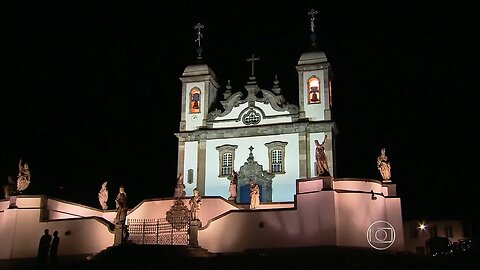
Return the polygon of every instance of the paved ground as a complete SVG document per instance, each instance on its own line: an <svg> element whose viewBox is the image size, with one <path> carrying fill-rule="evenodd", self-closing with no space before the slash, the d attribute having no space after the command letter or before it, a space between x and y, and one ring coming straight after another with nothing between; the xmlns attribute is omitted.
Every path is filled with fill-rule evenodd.
<svg viewBox="0 0 480 270"><path fill-rule="evenodd" d="M87 269L115 270L126 269L130 270L153 269L189 269L200 270L204 269L213 270L238 270L243 269L254 270L259 269L264 270L273 269L277 270L310 269L366 269L370 270L379 269L405 269L409 270L418 269L424 270L431 269L476 269L480 264L480 257L472 255L433 257L417 256L409 254L382 252L369 249L361 249L330 247L299 248L293 249L253 250L243 253L221 254L211 254L203 250L187 249L180 247L152 246L126 246L107 249L88 261L87 255L59 257L59 264L56 269L80 270ZM0 260L0 269L37 269L35 259L24 259L22 260Z"/></svg>

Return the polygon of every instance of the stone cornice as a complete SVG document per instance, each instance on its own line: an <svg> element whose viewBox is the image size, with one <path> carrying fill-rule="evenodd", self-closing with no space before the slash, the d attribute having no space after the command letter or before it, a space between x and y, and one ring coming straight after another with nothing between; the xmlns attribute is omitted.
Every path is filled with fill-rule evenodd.
<svg viewBox="0 0 480 270"><path fill-rule="evenodd" d="M175 133L175 136L181 141L196 141L200 140L223 139L245 137L275 135L284 134L301 133L305 132L309 133L324 132L332 132L336 135L338 133L336 125L333 121L321 121L317 122L299 121L300 122L275 124L269 125L261 125L230 128L206 129L201 129L193 131L188 131Z"/></svg>
<svg viewBox="0 0 480 270"><path fill-rule="evenodd" d="M208 81L213 84L216 88L219 88L220 86L215 77L211 75L201 75L197 76L192 76L184 77L180 77L181 82L183 83L202 82Z"/></svg>

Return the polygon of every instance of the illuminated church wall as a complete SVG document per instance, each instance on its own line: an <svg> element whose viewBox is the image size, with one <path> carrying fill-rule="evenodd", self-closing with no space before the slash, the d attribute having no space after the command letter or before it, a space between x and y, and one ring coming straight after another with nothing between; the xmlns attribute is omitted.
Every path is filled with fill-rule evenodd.
<svg viewBox="0 0 480 270"><path fill-rule="evenodd" d="M28 197L17 197L17 209L6 209L2 208L0 214L0 259L36 257L38 250L38 245L40 238L44 233L44 229L49 229L50 234L58 230L61 243L58 252L59 255L66 255L96 253L112 245L114 237L113 232L109 231L107 223L93 216L85 218L71 218L59 220L48 220L42 221L42 205L45 201L42 196L32 196ZM72 209L64 209L72 215L80 216L82 211L77 205L72 204ZM83 211L90 211L87 206Z"/></svg>
<svg viewBox="0 0 480 270"><path fill-rule="evenodd" d="M184 161L183 173L184 175L183 181L186 187L185 191L188 196L193 196L193 189L197 187L197 181L198 177L197 173L198 167L197 169L198 157L198 142L194 141L190 142L185 142ZM188 180L189 176L189 169L192 173L192 181L190 184Z"/></svg>
<svg viewBox="0 0 480 270"><path fill-rule="evenodd" d="M229 114L222 116L217 117L213 123L213 128L219 128L242 127L247 127L242 121L239 121L239 117L243 116L244 110L247 110L249 108L248 103L245 103L233 108ZM264 118L262 114L262 120L258 125L274 124L281 123L292 123L292 117L290 116L288 111L279 112L274 110L270 104L265 104L262 102L255 102L256 111L260 110L268 117Z"/></svg>
<svg viewBox="0 0 480 270"><path fill-rule="evenodd" d="M382 192L381 183L366 182L361 179L351 180L341 184L347 190L328 190L320 191L323 185L320 181L299 182L299 191L305 191L297 194L297 207L293 209L263 209L252 211L241 210L232 212L213 220L199 231L199 244L212 252L236 252L251 248L262 248L327 245L366 247L371 248L367 240L367 230L372 223L379 220L390 222L394 226L396 233L396 239L390 250L403 250L403 230L401 220L400 198L388 198L378 195L376 200L372 200L370 194L356 189L364 182L364 190L373 187L375 192Z"/></svg>
<svg viewBox="0 0 480 270"><path fill-rule="evenodd" d="M269 164L268 149L264 144L275 141L280 141L289 143L285 147L285 174L276 174L272 181L272 201L276 202L285 201L293 201L293 197L295 193L295 181L298 177L299 169L298 155L299 155L298 134L282 134L284 135L249 137L242 137L231 139L207 140L206 178L205 185L206 196L222 196L227 199L229 195L228 191L229 181L226 177L219 177L219 152L215 147L227 144L239 146L235 151L234 169L238 172L247 160L250 153L249 146L255 147L252 152L255 160L259 164L263 166L263 170L269 171Z"/></svg>

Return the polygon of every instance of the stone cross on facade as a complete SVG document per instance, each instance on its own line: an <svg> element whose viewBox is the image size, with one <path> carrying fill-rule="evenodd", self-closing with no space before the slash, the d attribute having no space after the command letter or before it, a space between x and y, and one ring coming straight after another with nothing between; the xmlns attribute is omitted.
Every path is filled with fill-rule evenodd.
<svg viewBox="0 0 480 270"><path fill-rule="evenodd" d="M316 10L312 9L308 12L308 15L312 16L311 17L310 22L311 20L311 32L314 32L315 24L314 25L315 15L319 13Z"/></svg>
<svg viewBox="0 0 480 270"><path fill-rule="evenodd" d="M201 38L203 38L203 36L201 32L201 29L205 28L203 27L205 26L199 23L197 23L197 25L193 28L197 30L197 40L196 38L195 42L198 42L198 46L201 47Z"/></svg>
<svg viewBox="0 0 480 270"><path fill-rule="evenodd" d="M255 57L255 53L254 55L253 53L251 58L247 58L246 61L248 62L252 62L251 67L252 71L251 76L253 78L255 78L254 71L254 62L258 60L260 60L260 58L259 57Z"/></svg>

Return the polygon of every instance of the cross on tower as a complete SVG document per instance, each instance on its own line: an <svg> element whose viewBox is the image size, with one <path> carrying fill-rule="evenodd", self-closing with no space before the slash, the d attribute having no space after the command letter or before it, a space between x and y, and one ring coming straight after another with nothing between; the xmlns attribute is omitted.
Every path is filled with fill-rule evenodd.
<svg viewBox="0 0 480 270"><path fill-rule="evenodd" d="M248 62L252 62L251 67L252 71L251 76L253 78L255 78L254 71L254 61L260 60L260 58L259 57L255 57L255 55L256 54L252 53L252 57L251 58L247 58L246 61Z"/></svg>
<svg viewBox="0 0 480 270"><path fill-rule="evenodd" d="M311 20L311 32L314 32L315 25L314 23L315 17L315 15L319 13L316 10L312 9L308 12L308 15L312 16L311 17L310 22Z"/></svg>
<svg viewBox="0 0 480 270"><path fill-rule="evenodd" d="M193 28L196 29L197 29L197 40L196 38L195 42L198 42L198 46L201 47L201 38L203 38L203 36L201 32L201 29L205 28L203 27L205 26L199 23L197 23L197 25Z"/></svg>

